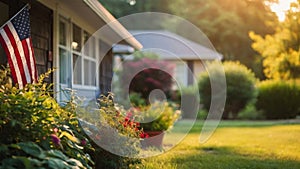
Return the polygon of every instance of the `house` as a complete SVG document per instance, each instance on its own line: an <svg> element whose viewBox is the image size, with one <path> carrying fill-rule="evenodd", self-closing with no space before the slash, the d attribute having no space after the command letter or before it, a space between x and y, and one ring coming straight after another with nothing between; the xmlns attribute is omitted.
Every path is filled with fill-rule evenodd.
<svg viewBox="0 0 300 169"><path fill-rule="evenodd" d="M79 96L95 97L97 93L104 93L110 90L112 75L112 62L113 54L111 49L113 44L119 43L124 45L128 45L135 49L141 49L141 45L97 0L0 0L0 25L3 24L23 7L26 3L30 3L31 34L34 50L38 72L40 74L45 72L49 69L55 68L59 69L46 81L50 83L54 81L54 89L55 93L63 89L70 88L76 90ZM103 33L99 33L94 36L92 36L97 30L109 23L113 23L106 27L108 34ZM5 55L2 48L0 50L0 61L2 65L6 62ZM59 101L66 99L67 95L60 91L56 96ZM85 45L86 41L90 41L89 45Z"/></svg>
<svg viewBox="0 0 300 169"><path fill-rule="evenodd" d="M194 84L194 74L196 78L204 69L203 61L222 60L222 55L212 49L206 47L185 38L174 33L164 30L133 30L129 32L143 45L142 51L152 52L160 56L160 59L167 60L175 64L175 78L180 84L184 86L188 86ZM127 50L123 45L117 45L114 49L115 53L120 53Z"/></svg>

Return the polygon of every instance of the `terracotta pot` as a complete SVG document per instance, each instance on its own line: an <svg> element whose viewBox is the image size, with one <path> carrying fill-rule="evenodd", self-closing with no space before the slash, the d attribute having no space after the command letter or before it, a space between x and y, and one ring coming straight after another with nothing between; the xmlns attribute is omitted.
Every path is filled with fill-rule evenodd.
<svg viewBox="0 0 300 169"><path fill-rule="evenodd" d="M162 148L162 146L164 135L164 131L143 131L149 135L149 137L147 138L145 138L142 140L141 141L142 148L150 148L148 147Z"/></svg>

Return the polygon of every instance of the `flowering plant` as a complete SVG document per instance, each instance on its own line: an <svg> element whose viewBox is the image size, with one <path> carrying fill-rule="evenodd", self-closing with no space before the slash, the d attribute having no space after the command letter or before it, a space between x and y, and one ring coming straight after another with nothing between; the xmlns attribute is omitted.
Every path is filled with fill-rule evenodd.
<svg viewBox="0 0 300 169"><path fill-rule="evenodd" d="M13 85L9 77L10 73L8 68L0 70L0 146L1 153L0 158L0 168L26 168L51 168L91 168L95 164L90 158L89 153L92 149L91 145L81 130L75 117L74 104L71 99L65 106L59 105L51 95L51 85L43 82L44 79L50 75L51 71L40 76L39 81L35 84L27 84L22 90ZM82 143L80 140L86 140Z"/></svg>
<svg viewBox="0 0 300 169"><path fill-rule="evenodd" d="M181 111L176 109L171 103L165 102L159 102L157 101L150 105L134 108L131 110L132 114L136 114L136 120L140 122L140 126L143 131L163 131L170 130L173 126L176 121L181 117Z"/></svg>

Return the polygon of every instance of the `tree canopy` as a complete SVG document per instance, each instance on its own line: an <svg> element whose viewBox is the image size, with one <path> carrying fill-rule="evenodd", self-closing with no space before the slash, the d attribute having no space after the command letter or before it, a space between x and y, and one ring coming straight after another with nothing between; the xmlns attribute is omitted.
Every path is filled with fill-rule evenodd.
<svg viewBox="0 0 300 169"><path fill-rule="evenodd" d="M164 12L168 13L169 12L168 7L168 0L135 0L135 3L131 5L131 0L99 0L99 2L105 6L116 18L119 18L128 15L141 12L150 12L148 11L155 12Z"/></svg>
<svg viewBox="0 0 300 169"><path fill-rule="evenodd" d="M254 40L252 47L262 55L263 59L264 73L268 78L279 79L291 79L300 78L300 24L300 0L296 1L298 2L292 4L290 9L287 11L285 20L283 22L279 23L274 34L270 34L265 36L264 37L253 32L250 33L250 37Z"/></svg>
<svg viewBox="0 0 300 169"><path fill-rule="evenodd" d="M211 1L203 0L179 0L169 5L171 10L175 14L183 17L189 20L202 30L208 37L219 52L223 54L226 60L238 60L249 67L253 68L257 75L259 72L259 65L256 65L256 60L258 59L257 54L251 47L252 42L248 35L249 31L254 31L258 34L263 36L274 32L273 24L276 24L277 19L275 13L273 13L263 0L209 0Z"/></svg>
<svg viewBox="0 0 300 169"><path fill-rule="evenodd" d="M262 78L263 76L260 57L258 57L258 53L251 47L252 41L249 36L249 32L253 31L260 36L264 36L275 32L274 25L277 25L277 19L276 14L272 11L266 2L276 2L276 0L196 0L178 0L174 1L166 0L137 0L135 5L129 5L128 0L99 0L115 17L119 18L119 17L135 13L148 11L157 12L164 12L176 15L184 18L188 20L203 31L208 37L218 52L222 53L225 60L238 60L242 63L253 69L256 74L257 75ZM175 32L197 42L200 39L189 32L184 29L180 29ZM168 28L168 24L165 23L162 28ZM156 25L155 28L159 28Z"/></svg>

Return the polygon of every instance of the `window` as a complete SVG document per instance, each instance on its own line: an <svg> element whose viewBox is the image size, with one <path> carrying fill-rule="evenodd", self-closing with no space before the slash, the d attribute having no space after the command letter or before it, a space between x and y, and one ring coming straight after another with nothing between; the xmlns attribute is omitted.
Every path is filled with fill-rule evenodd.
<svg viewBox="0 0 300 169"><path fill-rule="evenodd" d="M74 87L76 88L87 87L92 90L96 88L90 88L91 87L97 87L97 69L96 71L97 63L97 59L100 59L97 55L99 48L96 38L91 36L91 34L86 31L75 24L65 20L62 16L59 23L59 52L60 60L59 58L60 80L60 84L64 84L68 86L65 87Z"/></svg>
<svg viewBox="0 0 300 169"><path fill-rule="evenodd" d="M66 65L68 65L68 56L67 51L61 48L59 50L60 55L59 59L59 63L60 77L60 83L65 84L67 84L68 80L68 70Z"/></svg>
<svg viewBox="0 0 300 169"><path fill-rule="evenodd" d="M59 44L65 46L67 45L67 39L66 35L67 37L66 32L66 23L64 22L60 21L59 26Z"/></svg>
<svg viewBox="0 0 300 169"><path fill-rule="evenodd" d="M80 52L81 50L82 41L81 38L82 40L82 35L80 27L76 26L78 25L73 24L73 37L72 46L72 50L74 50Z"/></svg>
<svg viewBox="0 0 300 169"><path fill-rule="evenodd" d="M73 82L74 84L78 84L81 85L82 83L82 57L80 55L73 53Z"/></svg>
<svg viewBox="0 0 300 169"><path fill-rule="evenodd" d="M71 74L70 70L71 65L70 64L70 60L71 60L68 48L68 40L67 36L68 28L68 23L65 19L61 18L59 22L59 69L60 79L59 79L61 84L70 85L71 81Z"/></svg>
<svg viewBox="0 0 300 169"><path fill-rule="evenodd" d="M84 60L84 66L85 70L84 75L84 85L91 86L95 86L96 80L96 62L97 64L96 55L96 42L95 37L91 37L91 35L85 31L84 32L84 47L83 51L84 55L83 54Z"/></svg>

